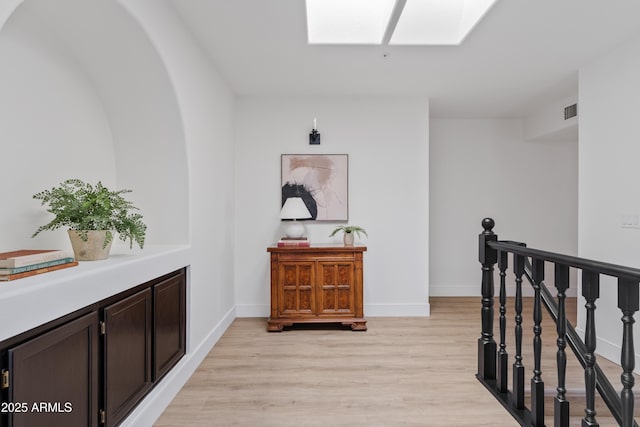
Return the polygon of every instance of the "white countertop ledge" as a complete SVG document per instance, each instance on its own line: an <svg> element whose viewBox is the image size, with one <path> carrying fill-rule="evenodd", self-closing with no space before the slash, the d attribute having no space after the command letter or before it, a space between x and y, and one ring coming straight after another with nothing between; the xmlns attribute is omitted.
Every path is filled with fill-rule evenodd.
<svg viewBox="0 0 640 427"><path fill-rule="evenodd" d="M177 270L190 264L190 245L158 245L146 247L142 250L137 249L129 250L128 246L114 246L109 259L98 261L81 261L78 266L11 281L0 283L0 341L2 341L126 290Z"/></svg>

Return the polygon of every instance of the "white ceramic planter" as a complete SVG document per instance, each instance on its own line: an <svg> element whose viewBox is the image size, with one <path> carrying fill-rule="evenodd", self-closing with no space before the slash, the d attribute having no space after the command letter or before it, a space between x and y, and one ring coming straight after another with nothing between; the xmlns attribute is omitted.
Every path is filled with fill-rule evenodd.
<svg viewBox="0 0 640 427"><path fill-rule="evenodd" d="M104 243L107 231L106 230L92 231L94 230L87 231L88 238L86 242L82 239L76 230L69 229L68 232L74 253L75 259L79 261L83 261L102 260L108 258L113 239L103 248Z"/></svg>
<svg viewBox="0 0 640 427"><path fill-rule="evenodd" d="M353 246L354 244L354 233L344 233L343 237L344 245L347 246Z"/></svg>

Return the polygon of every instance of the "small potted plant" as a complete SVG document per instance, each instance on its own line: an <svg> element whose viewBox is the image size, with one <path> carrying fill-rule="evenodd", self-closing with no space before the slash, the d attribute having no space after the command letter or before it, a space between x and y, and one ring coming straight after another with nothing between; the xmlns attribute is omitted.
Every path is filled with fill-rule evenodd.
<svg viewBox="0 0 640 427"><path fill-rule="evenodd" d="M123 194L131 192L131 190L110 191L99 182L95 185L88 184L78 179L68 179L56 187L36 193L33 198L41 201L42 205L48 204L47 211L55 215L54 219L48 223L38 228L32 237L36 236L44 230L53 230L63 227L69 227L68 231L75 256L77 260L94 260L107 258L115 232L119 233L119 238L123 241L129 240L131 249L134 241L143 249L147 226L142 221L142 215L131 210L139 210L132 203L124 198Z"/></svg>
<svg viewBox="0 0 640 427"><path fill-rule="evenodd" d="M344 225L346 226L337 226L328 237L332 237L341 231L345 234L343 236L344 246L353 246L354 242L354 233L359 239L361 233L368 237L366 230L358 226Z"/></svg>

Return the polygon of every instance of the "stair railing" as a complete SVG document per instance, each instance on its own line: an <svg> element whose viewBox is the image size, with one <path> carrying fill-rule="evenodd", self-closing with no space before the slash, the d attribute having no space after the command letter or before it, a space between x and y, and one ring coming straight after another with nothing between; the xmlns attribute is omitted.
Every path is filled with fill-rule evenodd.
<svg viewBox="0 0 640 427"><path fill-rule="evenodd" d="M586 403L581 427L600 426L596 419L595 398L597 391L621 427L639 427L634 419L634 378L635 356L633 334L634 315L640 305L640 269L622 266L529 248L523 243L499 240L493 230L495 223L490 217L482 221L483 231L479 237L479 260L482 265L482 282L481 335L478 341L478 379L503 405L522 426L544 427L544 383L541 370L542 344L542 305L549 312L556 325L556 344L557 385L553 411L555 427L568 427L570 403L567 398L565 385L567 356L565 347L570 347L584 370ZM621 391L619 395L598 365L596 359L595 301L599 298L600 275L612 276L618 280L618 306L622 312ZM525 369L522 356L522 289L523 277L532 284L534 292L533 323L533 351L534 357L530 407L525 406ZM586 301L586 321L584 343L567 320L565 304L570 268L582 270L582 295ZM512 389L508 387L508 355L506 343L506 276L509 254L512 254L516 290L515 301L515 352L512 369ZM493 329L494 315L494 267L498 265L500 281L499 296L499 345L495 342ZM544 282L545 263L552 263L554 267L557 304Z"/></svg>

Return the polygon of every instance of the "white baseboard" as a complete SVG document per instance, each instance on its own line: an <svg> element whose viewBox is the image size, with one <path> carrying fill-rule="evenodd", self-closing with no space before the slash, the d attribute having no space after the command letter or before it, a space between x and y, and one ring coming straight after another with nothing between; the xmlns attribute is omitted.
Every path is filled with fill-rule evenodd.
<svg viewBox="0 0 640 427"><path fill-rule="evenodd" d="M472 286L467 285L453 286L448 285L444 286L440 286L431 284L429 290L430 296L437 297L468 296L472 297L474 296L481 297L481 289L480 284ZM533 296L534 294L533 288L527 284L523 283L523 296L528 297ZM515 285L511 284L506 286L508 296L515 296ZM577 297L577 289L571 288L566 291L566 297ZM499 283L495 283L494 293L497 297L499 294ZM551 292L555 295L555 288L548 286Z"/></svg>
<svg viewBox="0 0 640 427"><path fill-rule="evenodd" d="M363 307L365 316L378 317L417 317L430 315L430 303L424 303L420 304L367 304ZM269 317L270 311L270 306L265 304L247 304L236 306L237 317L245 318L256 317Z"/></svg>
<svg viewBox="0 0 640 427"><path fill-rule="evenodd" d="M243 304L241 305L236 305L236 313L237 317L241 318L245 318L262 317L266 318L270 316L270 304Z"/></svg>
<svg viewBox="0 0 640 427"><path fill-rule="evenodd" d="M236 317L236 308L234 307L226 313L223 318L200 344L190 353L186 354L180 361L143 400L122 423L120 427L144 427L153 425L185 384Z"/></svg>
<svg viewBox="0 0 640 427"><path fill-rule="evenodd" d="M365 317L423 317L430 316L430 304L428 303L412 304L366 304L364 308Z"/></svg>

